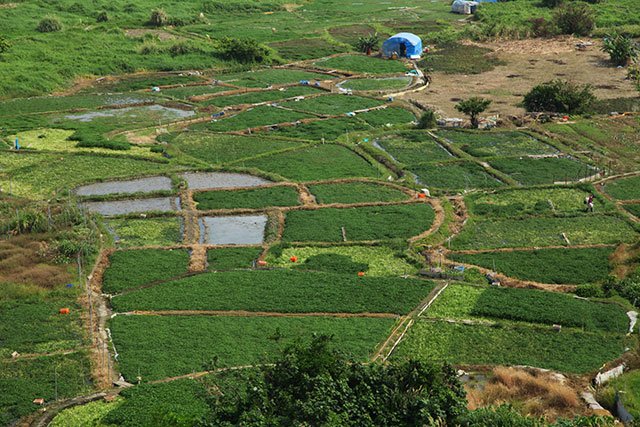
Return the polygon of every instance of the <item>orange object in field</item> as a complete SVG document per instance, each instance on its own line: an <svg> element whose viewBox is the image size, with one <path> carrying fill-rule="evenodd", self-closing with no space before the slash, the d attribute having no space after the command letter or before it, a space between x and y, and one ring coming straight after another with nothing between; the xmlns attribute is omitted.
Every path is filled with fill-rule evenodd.
<svg viewBox="0 0 640 427"><path fill-rule="evenodd" d="M363 276L366 274L363 272L358 272L358 276Z"/></svg>
<svg viewBox="0 0 640 427"><path fill-rule="evenodd" d="M257 262L258 266L266 266L267 264L267 262L263 260L261 260Z"/></svg>
<svg viewBox="0 0 640 427"><path fill-rule="evenodd" d="M295 262L293 263L297 262L298 258L295 256L293 256L290 258L291 262Z"/></svg>
<svg viewBox="0 0 640 427"><path fill-rule="evenodd" d="M426 198L426 194L422 193L419 193L418 196L418 198Z"/></svg>
<svg viewBox="0 0 640 427"><path fill-rule="evenodd" d="M69 314L69 309L67 308L61 308L60 310L60 314Z"/></svg>

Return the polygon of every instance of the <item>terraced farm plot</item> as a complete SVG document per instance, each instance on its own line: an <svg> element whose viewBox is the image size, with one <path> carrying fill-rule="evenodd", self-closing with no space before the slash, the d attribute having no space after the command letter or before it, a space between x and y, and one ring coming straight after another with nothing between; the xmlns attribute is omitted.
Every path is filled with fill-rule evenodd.
<svg viewBox="0 0 640 427"><path fill-rule="evenodd" d="M259 91L249 92L241 94L214 97L201 102L199 104L208 105L214 105L220 107L245 104L254 104L273 101L307 95L316 94L322 94L323 91L310 86L295 86L281 90Z"/></svg>
<svg viewBox="0 0 640 427"><path fill-rule="evenodd" d="M150 101L155 102L162 99L149 94L138 93L136 94L129 94L84 95L52 97L40 97L24 99L16 99L4 102L0 102L0 117L59 111L64 111L80 109L89 109L104 106L112 106L141 103Z"/></svg>
<svg viewBox="0 0 640 427"><path fill-rule="evenodd" d="M511 176L514 179L523 185L534 185L549 184L559 181L575 181L593 175L595 171L583 163L571 159L563 158L543 158L539 159L527 158L505 158L489 161L490 165L496 169Z"/></svg>
<svg viewBox="0 0 640 427"><path fill-rule="evenodd" d="M234 85L244 86L240 80L245 81L253 81L261 84L265 86L299 82L299 81L326 80L334 78L330 75L300 70L280 68L273 68L264 70L224 75L219 79ZM300 48L299 43L297 48Z"/></svg>
<svg viewBox="0 0 640 427"><path fill-rule="evenodd" d="M182 316L117 316L111 320L111 329L115 346L119 353L119 362L122 373L126 380L135 382L139 370L144 381L203 371L203 364L217 357L217 366L241 366L254 363L262 363L275 360L279 353L279 346L289 344L299 337L306 341L313 333L333 335L335 344L345 352L352 355L355 360L365 361L374 350L376 345L386 337L394 323L394 319L352 318L305 318ZM279 336L280 340L270 339L275 334Z"/></svg>
<svg viewBox="0 0 640 427"><path fill-rule="evenodd" d="M640 199L640 175L632 177L618 179L614 181L608 182L604 188L606 193L615 199L622 200L629 200Z"/></svg>
<svg viewBox="0 0 640 427"><path fill-rule="evenodd" d="M258 258L262 252L262 247L234 247L230 248L220 248L212 249L207 251L207 261L209 270L227 270L241 268L248 268L253 267L254 260Z"/></svg>
<svg viewBox="0 0 640 427"><path fill-rule="evenodd" d="M124 248L148 246L167 246L179 244L182 240L182 219L179 217L159 217L157 218L115 219L107 222L106 225L108 229L114 236L116 248Z"/></svg>
<svg viewBox="0 0 640 427"><path fill-rule="evenodd" d="M412 76L403 76L401 77L378 78L374 79L365 79L361 78L349 79L337 85L344 89L358 91L381 90L398 90L408 86L412 83Z"/></svg>
<svg viewBox="0 0 640 427"><path fill-rule="evenodd" d="M626 211L637 217L640 217L640 203L635 203L633 204L624 204L623 207Z"/></svg>
<svg viewBox="0 0 640 427"><path fill-rule="evenodd" d="M313 257L332 255L338 255L350 259L349 268L353 264L359 264L367 267L363 269L367 276L391 276L414 275L418 271L415 265L411 264L400 254L387 246L338 246L330 247L308 246L300 246L288 247L283 250L281 256L275 258L271 251L268 260L268 265L287 268L304 268L308 265L307 260ZM342 263L321 265L316 261L312 270L331 271L345 273ZM290 258L295 256L298 262L292 263Z"/></svg>
<svg viewBox="0 0 640 427"><path fill-rule="evenodd" d="M451 142L469 154L475 157L535 155L555 154L559 151L551 146L520 132L502 132L480 133L449 130L442 130L437 132L437 135Z"/></svg>
<svg viewBox="0 0 640 427"><path fill-rule="evenodd" d="M224 132L235 131L252 128L275 125L282 123L288 123L297 121L302 119L315 117L315 116L299 112L286 110L269 106L258 106L232 116L220 119L212 122L194 125L192 128L197 129L203 128L211 131Z"/></svg>
<svg viewBox="0 0 640 427"><path fill-rule="evenodd" d="M504 184L486 172L483 167L474 162L466 161L468 162L461 162L440 164L420 163L410 165L407 169L416 175L419 183L432 187L450 190L457 189L486 188L493 188L505 185Z"/></svg>
<svg viewBox="0 0 640 427"><path fill-rule="evenodd" d="M373 182L346 182L342 183L337 183L315 184L307 186L312 195L315 196L317 204L345 203L343 204L371 202L390 202L406 200L410 197L399 189L392 186Z"/></svg>
<svg viewBox="0 0 640 427"><path fill-rule="evenodd" d="M342 228L344 228L347 241L377 240L414 237L426 231L432 226L435 215L430 205L423 203L412 203L414 204L393 205L338 209L334 208L289 211L285 219L285 227L282 238L283 242L343 242Z"/></svg>
<svg viewBox="0 0 640 427"><path fill-rule="evenodd" d="M466 249L488 249L508 247L539 247L561 245L565 244L562 233L566 235L572 245L595 244L603 243L610 244L631 241L636 237L636 233L630 224L620 217L603 215L590 215L592 216L527 218L520 220L502 220L478 222L474 224L468 224L458 236L451 240L451 248L455 250Z"/></svg>
<svg viewBox="0 0 640 427"><path fill-rule="evenodd" d="M499 252L487 252L472 254L451 253L446 257L454 261L475 265L496 271L510 277L543 283L558 284L580 284L597 282L606 278L611 270L609 258L616 247L595 247L597 248L561 249L545 249L529 251Z"/></svg>
<svg viewBox="0 0 640 427"><path fill-rule="evenodd" d="M175 147L183 153L200 160L210 163L226 163L248 158L267 153L290 149L303 146L304 144L273 139L263 139L259 137L253 137L234 135L213 134L193 131L180 133L175 138L171 140L170 145Z"/></svg>
<svg viewBox="0 0 640 427"><path fill-rule="evenodd" d="M103 292L111 294L162 280L166 280L186 273L190 258L188 251L181 249L172 250L152 249L117 251L110 255L109 260L110 266L104 271L102 288Z"/></svg>
<svg viewBox="0 0 640 427"><path fill-rule="evenodd" d="M86 128L97 133L102 133L118 129L126 129L143 127L189 118L195 114L194 108L187 104L182 104L178 106L168 106L155 104L155 105L132 106L123 108L92 110L73 113L63 113L50 121L53 126L62 126L70 128Z"/></svg>
<svg viewBox="0 0 640 427"><path fill-rule="evenodd" d="M292 127L281 127L276 130L276 134L279 136L319 142L323 140L330 141L334 141L348 132L354 132L371 130L371 126L354 117L342 117L338 118L308 122Z"/></svg>
<svg viewBox="0 0 640 427"><path fill-rule="evenodd" d="M411 123L415 121L416 119L412 112L404 108L391 107L383 109L365 112L357 115L358 118L366 122L373 127L378 127L390 125Z"/></svg>
<svg viewBox="0 0 640 427"><path fill-rule="evenodd" d="M344 55L314 62L313 64L317 67L333 70L347 71L380 75L384 74L401 73L407 72L408 68L402 63L398 61L385 60L369 56L359 55Z"/></svg>
<svg viewBox="0 0 640 427"><path fill-rule="evenodd" d="M584 213L586 209L584 201L590 194L594 195L594 211L599 213L606 212L611 212L615 210L615 206L602 197L589 185L574 187L557 187L529 189L506 189L491 193L478 194L467 197L465 201L470 211L474 216L491 217L519 217L527 215L535 215L556 213L560 215Z"/></svg>
<svg viewBox="0 0 640 427"><path fill-rule="evenodd" d="M329 94L297 101L287 101L280 104L283 107L292 109L299 111L310 113L329 115L339 115L351 112L381 106L387 102L375 99L356 96L343 94Z"/></svg>
<svg viewBox="0 0 640 427"><path fill-rule="evenodd" d="M379 34L374 27L364 24L355 24L353 25L343 25L329 28L327 31L333 38L342 43L349 44L355 46L360 37L364 37L378 33L379 37L382 39L389 36L388 34Z"/></svg>
<svg viewBox="0 0 640 427"><path fill-rule="evenodd" d="M398 347L392 358L411 358L431 362L440 362L444 361L457 364L479 364L524 365L556 370L564 372L579 373L598 369L603 363L621 356L624 344L624 337L589 333L546 330L539 330L528 327L499 328L476 325L455 324L444 322L420 321L414 324ZM582 348L586 351L575 351Z"/></svg>
<svg viewBox="0 0 640 427"><path fill-rule="evenodd" d="M161 90L162 95L181 100L185 100L191 97L202 95L219 93L228 91L237 90L236 88L222 85L199 85L195 86L189 86L164 89Z"/></svg>
<svg viewBox="0 0 640 427"><path fill-rule="evenodd" d="M239 208L248 209L258 209L270 206L292 206L299 205L299 196L295 187L289 186L272 187L230 191L213 191L196 193L193 195L197 210L230 209L235 209Z"/></svg>
<svg viewBox="0 0 640 427"><path fill-rule="evenodd" d="M587 331L623 335L628 328L629 320L623 307L614 303L605 303L585 301L566 294L538 290L514 288L485 288L463 285L450 285L445 289L424 314L429 317L455 319L471 319L478 318L483 320L524 322L541 325L561 324L562 326Z"/></svg>
<svg viewBox="0 0 640 427"><path fill-rule="evenodd" d="M302 149L248 160L243 164L247 167L252 167L279 175L292 180L303 181L308 181L360 177L375 177L379 170L354 152L347 148L336 144L321 144Z"/></svg>
<svg viewBox="0 0 640 427"><path fill-rule="evenodd" d="M144 89L150 89L154 87L174 85L196 82L201 82L205 81L204 77L192 75L192 76L172 74L174 75L139 76L127 77L114 81L106 81L89 88L85 91L92 92L129 92Z"/></svg>
<svg viewBox="0 0 640 427"><path fill-rule="evenodd" d="M412 165L418 163L439 161L442 160L450 160L455 157L430 136L422 132L405 132L389 138L377 139L375 143L390 155L394 160L407 165Z"/></svg>
<svg viewBox="0 0 640 427"><path fill-rule="evenodd" d="M176 280L115 296L110 300L115 311L124 312L136 310L234 310L298 313L316 312L339 313L362 313L366 312L407 314L433 289L433 283L429 281L388 277L363 277L353 274L310 273L283 269L267 271L233 271L201 274Z"/></svg>
<svg viewBox="0 0 640 427"><path fill-rule="evenodd" d="M313 59L320 57L332 55L338 53L347 52L349 49L328 42L322 38L306 38L302 39L298 39L269 43L268 46L275 50L279 56L287 61L301 61Z"/></svg>

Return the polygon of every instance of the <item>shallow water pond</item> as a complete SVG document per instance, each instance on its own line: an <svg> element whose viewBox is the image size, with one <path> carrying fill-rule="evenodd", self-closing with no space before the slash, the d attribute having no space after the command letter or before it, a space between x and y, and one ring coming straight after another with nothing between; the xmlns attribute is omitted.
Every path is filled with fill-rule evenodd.
<svg viewBox="0 0 640 427"><path fill-rule="evenodd" d="M264 229L267 222L267 217L263 215L257 215L255 216L237 216L215 217L206 217L200 218L201 237L200 242L204 244L210 244L214 245L221 244L261 244L263 240Z"/></svg>
<svg viewBox="0 0 640 427"><path fill-rule="evenodd" d="M175 211L180 210L180 201L179 197L165 197L161 198L138 199L128 200L107 201L93 202L88 202L84 204L87 210L106 216L125 214L136 212L163 211Z"/></svg>
<svg viewBox="0 0 640 427"><path fill-rule="evenodd" d="M252 175L235 173L217 172L190 172L179 174L179 176L187 181L188 187L191 190L211 188L242 187L257 186L270 183L270 181Z"/></svg>
<svg viewBox="0 0 640 427"><path fill-rule="evenodd" d="M170 120L175 120L185 118L194 115L196 111L167 107L160 105L149 105L147 106L130 107L117 109L92 111L76 114L65 115L64 119L75 120L82 122L92 122L94 119L111 117L122 118L142 117L149 112L154 112L158 119L163 121Z"/></svg>
<svg viewBox="0 0 640 427"><path fill-rule="evenodd" d="M154 192L152 191L170 191L172 188L172 180L164 176L149 177L118 181L110 181L86 185L76 188L76 194L83 196L101 195L121 193Z"/></svg>

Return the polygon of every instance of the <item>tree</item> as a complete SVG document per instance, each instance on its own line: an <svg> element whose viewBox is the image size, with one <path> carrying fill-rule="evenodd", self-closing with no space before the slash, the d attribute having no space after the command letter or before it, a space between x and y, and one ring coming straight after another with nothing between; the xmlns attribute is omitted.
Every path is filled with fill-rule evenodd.
<svg viewBox="0 0 640 427"><path fill-rule="evenodd" d="M592 93L590 84L582 86L558 79L554 81L536 86L529 91L524 97L523 103L527 111L542 112L550 112L574 114L580 114L586 112L596 99L595 95Z"/></svg>
<svg viewBox="0 0 640 427"><path fill-rule="evenodd" d="M248 39L233 39L226 37L219 40L219 49L220 53L224 58L237 60L238 62L245 63L259 63L267 61L269 57L269 50L263 46L256 40L252 38Z"/></svg>
<svg viewBox="0 0 640 427"><path fill-rule="evenodd" d="M350 363L344 356L332 347L330 338L322 336L314 338L308 346L298 344L287 348L275 366L264 367L260 373L246 384L243 389L219 394L213 406L212 425L244 425L248 426L309 425L399 426L433 425L435 420L452 425L455 419L466 412L465 393L453 369L446 364L440 367L413 361L408 361L390 365ZM227 387L215 384L216 389L223 390Z"/></svg>
<svg viewBox="0 0 640 427"><path fill-rule="evenodd" d="M417 124L417 128L422 129L429 129L433 128L437 126L437 122L435 112L432 110L426 110L421 116Z"/></svg>
<svg viewBox="0 0 640 427"><path fill-rule="evenodd" d="M454 108L459 111L470 116L471 124L473 128L478 128L478 115L484 111L492 101L488 100L478 97L473 97L468 99L460 101Z"/></svg>
<svg viewBox="0 0 640 427"><path fill-rule="evenodd" d="M359 51L370 55L372 50L376 50L379 42L379 38L377 32L364 37L359 37L358 42L357 40L356 46Z"/></svg>
<svg viewBox="0 0 640 427"><path fill-rule="evenodd" d="M3 38L5 37L0 36L0 53L2 53L9 49L11 45Z"/></svg>
<svg viewBox="0 0 640 427"><path fill-rule="evenodd" d="M638 57L638 51L637 44L632 40L613 30L613 31L604 38L601 50L609 54L612 62L616 65L625 65L634 60Z"/></svg>

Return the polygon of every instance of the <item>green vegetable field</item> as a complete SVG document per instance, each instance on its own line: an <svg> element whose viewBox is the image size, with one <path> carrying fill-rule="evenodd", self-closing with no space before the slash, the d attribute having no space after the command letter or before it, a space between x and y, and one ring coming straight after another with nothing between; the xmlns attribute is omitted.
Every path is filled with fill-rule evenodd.
<svg viewBox="0 0 640 427"><path fill-rule="evenodd" d="M393 187L378 183L370 182L347 182L345 183L313 184L308 186L309 190L315 197L318 204L347 203L382 202L390 202L406 200L409 196L401 191Z"/></svg>

